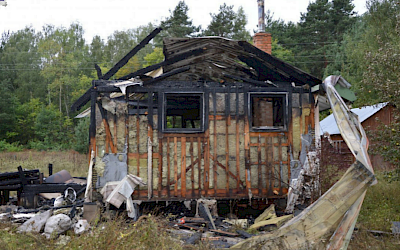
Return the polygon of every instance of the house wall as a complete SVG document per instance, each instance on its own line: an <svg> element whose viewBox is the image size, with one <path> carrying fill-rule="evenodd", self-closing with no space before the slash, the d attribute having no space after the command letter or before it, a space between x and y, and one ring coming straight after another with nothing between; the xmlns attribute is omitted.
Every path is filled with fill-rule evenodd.
<svg viewBox="0 0 400 250"><path fill-rule="evenodd" d="M101 159L108 153L127 152L127 171L142 178L150 187L142 187L134 193L135 199L146 199L150 196L152 200L178 200L204 197L227 198L283 198L287 194L290 179L292 162L298 162L302 148L302 135L314 133L314 111L312 99L309 93L297 93L289 94L288 122L286 131L273 132L269 131L252 131L248 114L249 110L248 106L249 100L248 93L241 90L232 90L227 93L220 93L212 91L206 91L205 106L207 116L206 121L205 131L201 133L164 133L159 130L159 119L160 110L153 111L153 127L149 122L149 113L127 115L126 113L112 114L108 110L106 122L98 123L96 137L97 158L96 165L101 165ZM96 174L105 174L101 170L105 166L101 166Z"/></svg>

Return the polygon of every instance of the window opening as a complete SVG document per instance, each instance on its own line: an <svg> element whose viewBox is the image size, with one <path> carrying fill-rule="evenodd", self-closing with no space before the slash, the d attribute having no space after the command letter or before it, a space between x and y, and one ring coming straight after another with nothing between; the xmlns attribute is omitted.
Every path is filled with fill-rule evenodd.
<svg viewBox="0 0 400 250"><path fill-rule="evenodd" d="M164 129L174 131L202 131L203 126L202 121L203 114L202 110L202 94L165 94L165 100Z"/></svg>
<svg viewBox="0 0 400 250"><path fill-rule="evenodd" d="M251 112L252 128L257 129L262 129L269 130L267 129L278 130L284 130L286 127L286 116L285 112L286 108L286 95L268 94L251 94Z"/></svg>

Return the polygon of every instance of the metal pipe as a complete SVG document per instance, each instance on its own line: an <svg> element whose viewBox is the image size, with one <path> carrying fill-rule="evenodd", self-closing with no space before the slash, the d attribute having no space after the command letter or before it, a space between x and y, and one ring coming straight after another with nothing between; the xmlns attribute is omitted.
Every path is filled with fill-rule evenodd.
<svg viewBox="0 0 400 250"><path fill-rule="evenodd" d="M264 4L264 0L257 0L258 6L258 32L265 32L265 19Z"/></svg>

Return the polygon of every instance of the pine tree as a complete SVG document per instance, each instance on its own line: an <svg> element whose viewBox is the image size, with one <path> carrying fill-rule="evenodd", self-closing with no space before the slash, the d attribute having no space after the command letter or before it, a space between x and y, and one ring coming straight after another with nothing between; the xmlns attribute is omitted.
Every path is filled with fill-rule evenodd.
<svg viewBox="0 0 400 250"><path fill-rule="evenodd" d="M233 5L229 6L225 3L219 7L219 14L214 14L210 13L212 20L205 31L204 30L204 35L209 36L218 36L238 40L245 40L250 41L251 39L250 33L245 28L247 21L243 8L239 7L237 14L233 9Z"/></svg>
<svg viewBox="0 0 400 250"><path fill-rule="evenodd" d="M171 16L162 21L160 26L163 28L163 33L162 31L161 37L190 37L195 36L200 30L201 26L194 26L192 22L189 18L188 13L189 8L184 1L180 1L177 5L173 11L170 11Z"/></svg>

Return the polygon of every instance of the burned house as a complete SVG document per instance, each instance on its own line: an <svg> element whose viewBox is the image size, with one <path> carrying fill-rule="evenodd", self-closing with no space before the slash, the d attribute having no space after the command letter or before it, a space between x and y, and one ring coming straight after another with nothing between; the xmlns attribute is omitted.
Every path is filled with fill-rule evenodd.
<svg viewBox="0 0 400 250"><path fill-rule="evenodd" d="M316 104L311 87L320 84L320 80L261 50L247 42L231 40L219 37L185 38L165 38L163 48L165 60L158 64L150 66L116 80L108 80L142 46L156 34L156 30L126 56L109 72L103 75L98 71L99 79L92 82L92 87L74 103L72 110L78 110L87 103L91 102L90 148L94 153L92 188L99 189L108 182L120 180L128 173L141 177L148 185L133 192L133 198L137 200L154 201L188 200L201 198L228 199L263 199L265 205L265 199L286 199L291 179L295 178L304 162L299 156L314 147L315 125L319 122Z"/></svg>

